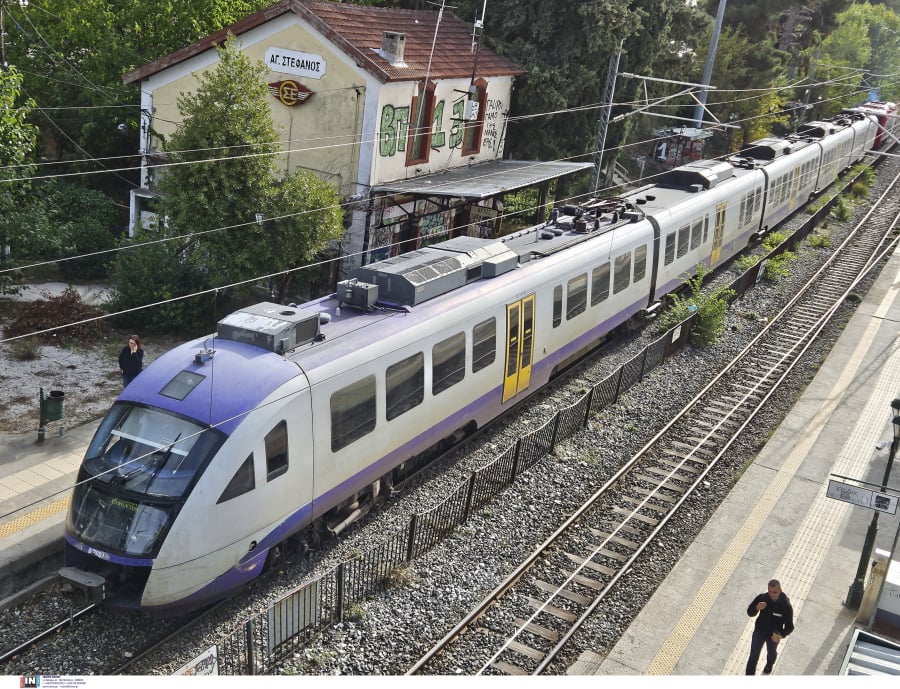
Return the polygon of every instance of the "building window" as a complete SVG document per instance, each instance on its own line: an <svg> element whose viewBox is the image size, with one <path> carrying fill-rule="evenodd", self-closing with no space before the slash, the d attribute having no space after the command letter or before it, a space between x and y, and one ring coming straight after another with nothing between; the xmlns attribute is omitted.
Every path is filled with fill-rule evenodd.
<svg viewBox="0 0 900 689"><path fill-rule="evenodd" d="M463 156L479 154L481 145L486 104L487 81L480 79L473 83L474 92L468 95L464 103L464 113L462 153Z"/></svg>
<svg viewBox="0 0 900 689"><path fill-rule="evenodd" d="M410 122L409 127L406 166L428 162L432 133L432 119L434 115L434 85L429 85L424 92L413 98L410 111Z"/></svg>

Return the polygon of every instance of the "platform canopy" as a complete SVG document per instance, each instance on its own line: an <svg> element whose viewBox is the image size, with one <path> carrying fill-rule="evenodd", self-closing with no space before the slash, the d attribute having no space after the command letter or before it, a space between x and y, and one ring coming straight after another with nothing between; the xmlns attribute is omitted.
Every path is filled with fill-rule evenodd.
<svg viewBox="0 0 900 689"><path fill-rule="evenodd" d="M410 194L420 196L441 196L480 199L489 198L592 168L593 163L515 161L509 160L497 160L375 186L373 191L396 194Z"/></svg>

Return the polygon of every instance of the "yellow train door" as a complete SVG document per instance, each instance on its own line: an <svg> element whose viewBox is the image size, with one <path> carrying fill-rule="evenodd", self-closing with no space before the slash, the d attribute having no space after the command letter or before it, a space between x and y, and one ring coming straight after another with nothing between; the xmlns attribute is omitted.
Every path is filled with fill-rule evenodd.
<svg viewBox="0 0 900 689"><path fill-rule="evenodd" d="M506 364L503 391L502 402L507 402L529 387L532 367L534 310L535 296L532 294L520 300L507 305L507 319Z"/></svg>
<svg viewBox="0 0 900 689"><path fill-rule="evenodd" d="M789 208L792 212L795 209L800 182L800 167L798 166L793 171L791 183L791 192Z"/></svg>
<svg viewBox="0 0 900 689"><path fill-rule="evenodd" d="M712 251L710 261L710 267L714 266L720 259L724 235L726 211L728 204L727 200L716 205L716 212Z"/></svg>

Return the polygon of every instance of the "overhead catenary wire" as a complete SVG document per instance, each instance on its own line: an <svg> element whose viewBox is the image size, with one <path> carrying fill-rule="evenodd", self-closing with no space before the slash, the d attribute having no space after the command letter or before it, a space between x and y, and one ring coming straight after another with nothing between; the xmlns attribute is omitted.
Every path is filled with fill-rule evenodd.
<svg viewBox="0 0 900 689"><path fill-rule="evenodd" d="M375 132L373 138L359 139L333 144L284 148L272 152L256 153L153 164L145 167L156 169L164 169L168 167L239 160L243 158L266 156L277 156L351 146L372 145L379 140L380 132ZM60 172L52 174L11 177L0 179L0 183L32 181L92 175L140 171L143 165L131 166L90 171ZM539 113L532 113L509 117L508 122L513 123L525 120L600 109L607 106L600 103L589 104ZM160 152L160 155L173 156L262 146L279 145L284 142L280 141L262 142ZM56 161L52 163L42 163L0 166L0 169L24 169L36 164L57 166L77 163L118 160L141 157L147 153L137 153L99 158L90 157L76 161ZM717 93L759 93L765 95L795 88L795 84L765 89L742 89L717 91ZM337 139L346 139L355 135L339 135L332 137L313 137L305 139L285 140L289 143ZM826 80L810 84L802 84L809 88L817 88L834 83L840 84L841 80ZM614 103L612 107L630 107L644 102L642 101L626 101ZM717 108L743 101L735 100L716 102L709 106ZM863 93L867 91L853 87L854 91L840 97L847 97L855 92ZM683 108L684 104L673 104L660 107ZM752 100L761 96L754 95L742 100ZM765 117L769 114L762 114L754 117Z"/></svg>
<svg viewBox="0 0 900 689"><path fill-rule="evenodd" d="M76 256L44 261L8 269L0 269L0 274L16 270L20 271L60 262L113 253L120 251L134 250L146 246L184 239L254 225L253 221L215 228L190 232L182 235L177 235L99 251ZM638 142L624 143L612 150L619 150L630 147L644 145L667 138L665 137L659 137ZM300 215L317 211L322 209L307 209L299 212L266 219L266 222L281 220ZM753 117L734 121L739 123L752 120L758 117L764 117L768 115L759 115ZM556 159L560 161L570 160L584 156L579 155L566 158ZM573 200L584 195L577 195L563 201ZM339 205L342 207L350 205L354 202L346 202ZM308 266L300 266L292 270L301 270ZM357 254L343 255L343 258L356 256ZM537 209L525 209L522 213ZM283 275L283 272L272 275ZM646 177L642 179L651 179L651 177ZM186 295L187 298L194 295ZM605 189L597 191L608 191ZM329 259L334 261L339 259Z"/></svg>
<svg viewBox="0 0 900 689"><path fill-rule="evenodd" d="M203 296L217 293L221 290L257 283L263 280L329 264L334 261L362 255L366 252L359 252L336 258L327 259L264 275L260 275L226 284L208 288L184 295L158 301L60 325L0 340L0 344L32 336L42 335L63 329L102 320L109 319L144 310ZM572 201L593 196L595 194L581 193L561 200L561 202ZM253 224L249 222L225 228L216 228L205 233L220 231ZM156 243L181 238L187 238L197 233L162 240L154 240L147 243ZM121 248L117 250L125 250L146 245L139 244L132 247ZM656 176L652 175L641 179L647 181ZM305 213L314 212L318 209L304 211ZM616 187L611 187L599 191L607 191ZM521 212L538 209L534 207ZM725 154L719 157L726 157L731 154ZM413 238L407 241L417 241Z"/></svg>
<svg viewBox="0 0 900 689"><path fill-rule="evenodd" d="M117 247L112 249L85 255L44 262L47 263L57 263L61 260L73 260L84 257L106 253L110 253L118 251L131 250L147 245L160 242L175 241L204 234L224 231L239 227L245 227L252 222L247 222L224 227L216 228L169 237L158 240L154 240L122 247ZM220 158L214 158L195 161L180 161L172 163L161 164L155 167L163 167L171 165L203 163L215 162L236 159L242 157L246 157L262 155L283 155L292 151L306 151L346 145L358 146L361 142L355 140L347 143L316 147L311 148L291 149L286 150L280 149L278 151L255 154L247 154L244 156L232 156ZM766 94L783 91L795 87L794 85L762 89L738 89L731 91L723 91L719 93L729 92L755 94L759 93ZM530 117L546 116L594 108L605 107L599 104L592 104L585 106L580 106L547 113L543 113L521 116L522 119ZM275 273L272 275L281 275L314 266L323 264L333 260L340 260L349 256L345 255L338 258L297 267L291 270ZM78 172L71 175L52 175L24 178L21 179L38 179L49 178L59 176L69 176L87 174L83 172ZM278 218L266 219L273 221L298 215L308 212L312 212L320 209L313 209L294 214L285 215ZM178 299L185 299L204 294L209 293L210 290L205 290L195 294L185 295ZM232 150L237 147L233 146L204 149L198 149L198 152L218 150L225 148ZM622 149L630 146L641 145L640 142L621 144L617 149ZM233 284L238 285L256 281L261 277L255 277L247 280L238 282ZM837 79L820 82L821 84L834 83L838 83L842 80ZM741 120L741 122L751 120L757 117L765 117L769 115L763 114ZM149 308L157 304L151 304L136 307L135 310ZM591 154L588 153L560 160L569 160ZM92 174L100 174L106 172L115 172L115 170L98 171ZM728 103L721 102L712 105L718 107ZM758 95L751 95L746 99L758 98ZM519 118L512 117L509 121L517 121ZM112 317L119 314L109 314L104 317ZM124 157L133 157L140 154L132 154ZM124 170L141 169L139 168L124 168ZM261 143L252 146L261 146L267 144ZM213 290L227 287L227 285L219 288L210 288ZM26 267L31 267L44 264L42 263ZM622 103L623 106L628 106L628 103ZM651 142L659 139L650 139ZM345 137L333 137L336 138L347 138ZM354 254L350 256L355 256L359 254ZM672 106L675 107L684 107L682 106ZM849 76L843 79L849 79ZM846 97L846 94L840 97ZM22 266L17 269L21 270Z"/></svg>

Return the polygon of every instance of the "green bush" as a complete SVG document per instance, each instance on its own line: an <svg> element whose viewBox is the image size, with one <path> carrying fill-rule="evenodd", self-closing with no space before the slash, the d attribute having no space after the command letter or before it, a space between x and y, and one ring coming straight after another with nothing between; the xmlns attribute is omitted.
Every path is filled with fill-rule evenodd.
<svg viewBox="0 0 900 689"><path fill-rule="evenodd" d="M785 251L780 254L771 257L766 260L763 278L767 281L772 282L776 282L785 277L789 274L789 265L796 257L794 253L789 251Z"/></svg>
<svg viewBox="0 0 900 689"><path fill-rule="evenodd" d="M682 322L693 314L697 314L691 332L691 340L699 346L704 347L714 344L725 328L725 318L730 300L734 297L734 291L724 286L719 287L706 294L702 292L703 281L708 271L702 264L698 264L696 274L692 277L684 280L684 284L689 287L690 295L677 294L672 297L672 303L662 314L660 322L662 327L667 330Z"/></svg>
<svg viewBox="0 0 900 689"><path fill-rule="evenodd" d="M5 229L11 248L13 259L17 261L54 261L60 259L73 259L59 262L59 272L63 279L70 281L102 279L106 277L110 254L103 252L115 248L121 232L117 227L117 212L113 200L100 191L85 188L74 183L50 182L45 185L40 195L35 195L32 202L18 213L16 223ZM29 279L35 279L34 274L29 273Z"/></svg>
<svg viewBox="0 0 900 689"><path fill-rule="evenodd" d="M749 254L744 254L735 259L734 266L742 273L746 272L755 266L760 260L760 256Z"/></svg>
<svg viewBox="0 0 900 689"><path fill-rule="evenodd" d="M852 184L849 191L850 195L855 199L862 199L868 195L869 189L863 182L857 181Z"/></svg>
<svg viewBox="0 0 900 689"><path fill-rule="evenodd" d="M826 235L815 233L809 234L807 240L810 247L815 248L829 248L831 245L831 239Z"/></svg>
<svg viewBox="0 0 900 689"><path fill-rule="evenodd" d="M835 201L830 213L832 217L839 221L844 221L850 218L851 210L843 197L838 197Z"/></svg>

